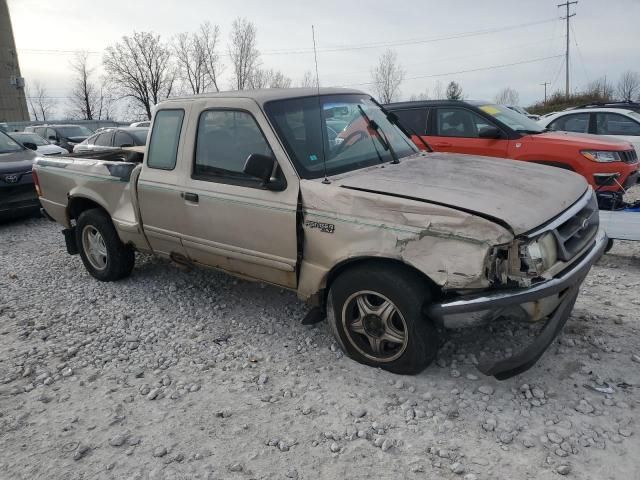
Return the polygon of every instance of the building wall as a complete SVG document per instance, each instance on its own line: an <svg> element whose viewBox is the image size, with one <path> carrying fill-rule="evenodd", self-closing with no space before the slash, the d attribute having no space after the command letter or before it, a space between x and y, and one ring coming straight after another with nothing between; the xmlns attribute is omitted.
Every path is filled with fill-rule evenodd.
<svg viewBox="0 0 640 480"><path fill-rule="evenodd" d="M0 122L21 121L25 121L29 120L29 115L25 96L24 83L19 87L10 84L17 78L21 78L18 60L8 7L7 0L0 0Z"/></svg>

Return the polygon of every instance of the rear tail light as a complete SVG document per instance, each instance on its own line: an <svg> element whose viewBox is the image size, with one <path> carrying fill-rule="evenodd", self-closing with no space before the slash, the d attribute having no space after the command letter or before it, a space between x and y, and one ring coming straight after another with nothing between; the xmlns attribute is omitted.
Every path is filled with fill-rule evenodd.
<svg viewBox="0 0 640 480"><path fill-rule="evenodd" d="M38 176L36 171L34 169L32 172L32 176L34 183L35 189L39 198L40 196L41 198L42 194Z"/></svg>

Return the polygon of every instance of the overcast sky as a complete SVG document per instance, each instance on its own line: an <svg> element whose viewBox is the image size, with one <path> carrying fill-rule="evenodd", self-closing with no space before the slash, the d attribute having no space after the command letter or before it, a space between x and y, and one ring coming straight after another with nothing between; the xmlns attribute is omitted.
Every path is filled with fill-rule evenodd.
<svg viewBox="0 0 640 480"><path fill-rule="evenodd" d="M560 0L449 0L432 1L378 0L374 2L334 0L315 1L297 0L237 0L233 2L209 0L8 0L22 73L28 83L37 78L46 84L51 96L68 96L70 77L67 67L73 51L83 49L93 52L90 58L97 68L101 65L102 49L134 31L154 31L168 41L177 33L195 30L205 19L221 26L224 52L233 19L241 15L256 24L263 66L281 70L296 82L308 70L313 70L311 23L316 27L320 81L323 86L352 86L371 91L371 70L380 55L392 44L406 73L401 89L403 99L426 90L432 93L438 80L445 86L451 79L460 83L466 98L492 99L500 88L510 86L519 92L522 105L526 105L543 98L542 82L551 82L552 90L564 88L565 24L559 18L565 11L556 7ZM572 18L572 89L604 75L615 82L621 72L628 69L640 71L640 0L581 0L572 10L578 14ZM231 67L227 67L222 84L229 88Z"/></svg>

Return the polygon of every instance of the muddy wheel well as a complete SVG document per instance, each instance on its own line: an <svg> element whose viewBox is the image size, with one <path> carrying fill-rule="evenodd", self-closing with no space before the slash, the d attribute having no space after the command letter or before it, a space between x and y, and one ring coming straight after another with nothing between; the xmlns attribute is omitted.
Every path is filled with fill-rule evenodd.
<svg viewBox="0 0 640 480"><path fill-rule="evenodd" d="M67 209L68 213L70 219L77 219L80 215L83 212L90 209L99 209L105 211L103 207L96 202L92 200L86 198L80 197L73 197L69 199L69 204Z"/></svg>
<svg viewBox="0 0 640 480"><path fill-rule="evenodd" d="M326 302L326 297L333 281L343 272L351 268L365 264L377 267L381 269L387 268L400 269L409 272L421 281L425 283L425 287L431 291L433 301L441 296L441 288L429 277L419 270L399 260L393 259L387 259L375 257L360 257L341 262L332 268L328 275L323 295Z"/></svg>

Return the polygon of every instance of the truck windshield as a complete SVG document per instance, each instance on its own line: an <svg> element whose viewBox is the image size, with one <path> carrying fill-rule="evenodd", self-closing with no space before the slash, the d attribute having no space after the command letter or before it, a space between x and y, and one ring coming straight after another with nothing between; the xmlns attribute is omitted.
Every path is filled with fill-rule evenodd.
<svg viewBox="0 0 640 480"><path fill-rule="evenodd" d="M7 153L19 151L23 150L23 147L17 142L3 132L0 131L0 153Z"/></svg>
<svg viewBox="0 0 640 480"><path fill-rule="evenodd" d="M495 104L487 104L485 105L479 105L478 108L488 114L494 117L515 131L522 133L541 133L545 131L545 128L540 126L534 121L524 115L504 106Z"/></svg>
<svg viewBox="0 0 640 480"><path fill-rule="evenodd" d="M323 152L326 157L326 167L327 175L333 175L385 162L394 161L394 153L400 159L418 152L412 141L399 129L388 121L385 115L375 103L367 95L327 95L319 97L306 97L268 102L265 106L265 110L302 178L308 179L319 178L324 175ZM319 105L322 109L322 119L319 113Z"/></svg>

